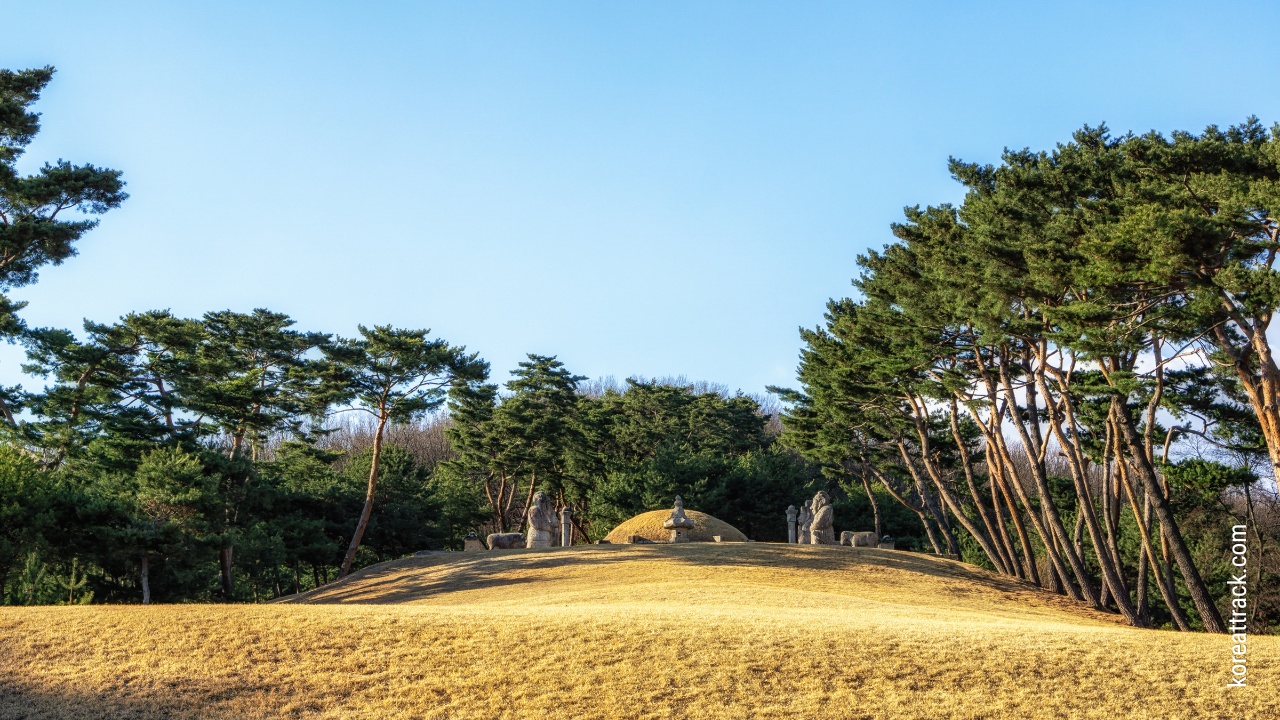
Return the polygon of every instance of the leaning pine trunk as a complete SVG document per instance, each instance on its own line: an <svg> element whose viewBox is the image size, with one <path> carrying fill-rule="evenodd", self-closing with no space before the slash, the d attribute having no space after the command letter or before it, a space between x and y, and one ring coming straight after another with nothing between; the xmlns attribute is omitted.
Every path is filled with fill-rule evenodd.
<svg viewBox="0 0 1280 720"><path fill-rule="evenodd" d="M1167 497L1160 487L1153 467L1145 452L1141 439L1138 435L1127 406L1113 399L1112 406L1113 417L1132 458L1137 474L1142 481L1161 527L1162 536L1170 545L1173 556L1206 629L1216 633L1226 633L1226 627L1178 527Z"/></svg>
<svg viewBox="0 0 1280 720"><path fill-rule="evenodd" d="M1265 329L1255 327L1245 334L1250 337L1249 345L1245 348L1236 347L1225 325L1220 325L1213 330L1217 344L1231 358L1234 368L1258 421L1276 474L1280 476L1280 370L1275 361ZM1250 330L1248 322L1237 320L1242 330Z"/></svg>
<svg viewBox="0 0 1280 720"><path fill-rule="evenodd" d="M1066 456L1079 501L1076 535L1077 553L1084 555L1079 538L1081 531L1081 519L1088 532L1103 579L1099 604L1105 606L1109 593L1120 612L1131 625L1142 628L1145 624L1130 600L1128 588L1115 555L1110 554L1109 538L1103 529L1097 517L1087 474L1086 457L1080 450L1082 442L1078 432L1078 424L1066 380L1062 375L1055 373L1061 391L1056 404L1043 373L1038 373L1037 379L1049 410L1048 417L1050 428L1062 451ZM1103 487L1103 493L1110 493L1109 488Z"/></svg>
<svg viewBox="0 0 1280 720"><path fill-rule="evenodd" d="M916 513L936 554L942 555L942 550L925 513L925 508L910 502L902 495L895 490L884 475L872 465L871 471L895 500L900 504Z"/></svg>
<svg viewBox="0 0 1280 720"><path fill-rule="evenodd" d="M959 555L958 542L948 524L944 512L930 492L906 449L905 443L899 439L897 444L903 461L914 481L924 509L928 511L935 522L946 543L947 555L952 556Z"/></svg>
<svg viewBox="0 0 1280 720"><path fill-rule="evenodd" d="M1190 631L1190 626L1178 601L1175 590L1170 583L1172 579L1171 569L1156 556L1150 534L1149 501L1143 500L1144 507L1140 512L1138 501L1138 492L1130 481L1130 476L1123 456L1116 456L1116 472L1127 497L1138 527L1142 544L1140 556L1139 579L1140 607L1144 608L1143 612L1149 617L1149 606L1146 596L1147 568L1151 567L1155 570L1157 585L1177 627L1183 631Z"/></svg>
<svg viewBox="0 0 1280 720"><path fill-rule="evenodd" d="M867 476L867 473L864 468L860 474L862 483L873 511L874 524L877 542L883 537L881 518L878 503Z"/></svg>
<svg viewBox="0 0 1280 720"><path fill-rule="evenodd" d="M1001 572L1008 575L1017 575L1016 563L1005 553L993 521L988 515L986 506L975 483L971 457L960 431L958 417L958 408L956 400L953 396L950 400L950 425L953 438L957 444L967 485L975 507L982 521L990 546L989 553L994 552L997 566L1003 565Z"/></svg>
<svg viewBox="0 0 1280 720"><path fill-rule="evenodd" d="M365 502L350 545L344 558L339 574L338 579L344 578L349 574L351 567L372 513L376 492L376 488L384 431L388 416L385 411L380 413L378 425L374 440L370 472L368 482Z"/></svg>
<svg viewBox="0 0 1280 720"><path fill-rule="evenodd" d="M1028 458L1028 464L1041 505L1045 529L1050 533L1059 553L1067 562L1075 578L1077 590L1070 592L1074 598L1077 593L1094 608L1101 609L1097 594L1092 586L1089 574L1079 554L1075 552L1061 519L1060 513L1053 501L1042 461L1042 455L1037 452L1040 443L1034 442L1023 421L1016 417L1018 407L1014 390L1006 368L1000 366L999 373L1008 407L1006 411L1013 415L1013 424L1024 452ZM1068 588L1072 587L1071 579L1062 567L1057 567L1060 576Z"/></svg>

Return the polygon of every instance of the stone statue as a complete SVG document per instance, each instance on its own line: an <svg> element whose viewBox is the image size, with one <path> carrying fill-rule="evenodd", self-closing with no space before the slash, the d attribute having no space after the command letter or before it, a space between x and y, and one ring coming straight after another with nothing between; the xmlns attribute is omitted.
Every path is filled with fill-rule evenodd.
<svg viewBox="0 0 1280 720"><path fill-rule="evenodd" d="M794 505L790 505L786 511L788 534L788 543L793 544L797 543L797 515L798 511Z"/></svg>
<svg viewBox="0 0 1280 720"><path fill-rule="evenodd" d="M855 547L876 547L879 539L874 531L852 532L851 545Z"/></svg>
<svg viewBox="0 0 1280 720"><path fill-rule="evenodd" d="M513 549L525 546L525 538L524 533L518 532L511 532L509 533L492 533L487 536L487 543L490 550L505 549Z"/></svg>
<svg viewBox="0 0 1280 720"><path fill-rule="evenodd" d="M566 506L560 511L560 519L561 537L560 546L564 547L568 547L572 545L573 532L572 519L572 510Z"/></svg>
<svg viewBox="0 0 1280 720"><path fill-rule="evenodd" d="M529 529L526 535L528 548L552 547L553 542L553 534L556 523L555 512L549 499L544 492L539 491L534 494L527 513Z"/></svg>
<svg viewBox="0 0 1280 720"><path fill-rule="evenodd" d="M670 542L674 543L689 542L688 531L694 527L694 523L685 513L681 496L676 496L672 514L664 523L664 528L671 531Z"/></svg>
<svg viewBox="0 0 1280 720"><path fill-rule="evenodd" d="M830 504L829 496L824 492L819 491L814 497L812 504L813 517L810 526L810 543L817 545L834 545L836 541L833 526L833 511Z"/></svg>
<svg viewBox="0 0 1280 720"><path fill-rule="evenodd" d="M798 542L801 544L810 544L810 525L813 518L812 507L812 501L802 504L798 521L799 529L799 537Z"/></svg>

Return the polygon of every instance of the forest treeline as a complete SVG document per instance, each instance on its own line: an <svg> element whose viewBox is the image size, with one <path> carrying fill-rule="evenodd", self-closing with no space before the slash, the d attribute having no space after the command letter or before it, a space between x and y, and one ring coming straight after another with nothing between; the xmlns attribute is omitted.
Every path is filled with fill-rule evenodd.
<svg viewBox="0 0 1280 720"><path fill-rule="evenodd" d="M1280 238L1272 211L1280 181L1280 138L1253 121L1224 132L1116 137L1090 127L1048 153L1007 152L998 167L952 162L952 172L968 191L961 205L909 209L890 246L859 258L858 298L831 301L824 326L803 331L799 390L772 388L786 405L683 379L589 381L550 356L530 355L500 383L482 357L421 330L363 325L353 337L299 330L285 313L213 311L192 319L152 310L71 330L27 327L7 293L37 281L37 271L70 258L95 219L127 199L119 171L61 162L21 175L16 164L40 126L31 108L53 73L47 69L0 74L0 334L24 346L33 387L0 388L0 600L7 603L254 601L318 587L359 567L425 550L459 549L466 533L519 530L534 491L572 510L574 542L593 542L634 513L669 506L675 495L762 541L786 540L785 509L825 489L834 499L837 528L891 534L901 549L948 554L1122 615L1134 625L1223 630L1235 525L1247 525L1251 630L1267 631L1280 606L1274 545L1280 534L1273 468L1280 456L1280 378L1266 333L1280 287L1272 267Z"/></svg>
<svg viewBox="0 0 1280 720"><path fill-rule="evenodd" d="M1275 467L1280 461L1280 376L1268 331L1280 290L1274 264L1280 240L1280 126L1268 130L1252 119L1234 128L1191 133L1112 136L1105 127L1084 128L1048 152L1006 151L997 166L951 160L950 171L966 190L962 204L908 208L891 245L859 257L858 299L832 300L823 326L804 332L799 391L782 391L793 408L784 420L786 441L829 470L883 486L916 513L933 547L1123 615L1132 625L1222 631L1234 607L1225 581L1242 569L1231 564L1235 544L1248 545L1248 616L1256 629L1274 624L1277 598Z"/></svg>
<svg viewBox="0 0 1280 720"><path fill-rule="evenodd" d="M573 511L575 542L591 542L631 515L669 503L676 493L762 539L785 537L783 509L822 481L814 466L777 442L777 418L751 397L685 381L588 382L551 357L530 355L504 384L490 381L489 365L476 355L418 329L361 326L353 338L300 330L282 313L217 311L188 319L163 310L132 313L114 322L86 321L81 332L25 326L19 302L0 302L0 331L26 348L25 373L41 380L39 388L10 387L0 392L0 595L6 603L261 600L316 587L362 566L423 550L460 548L466 533L519 529L532 493L540 489ZM49 69L0 73L0 284L5 292L36 282L38 270L73 257L76 242L96 225L91 216L112 210L126 199L119 171L61 162L23 176L16 163L40 127L31 107L53 74Z"/></svg>

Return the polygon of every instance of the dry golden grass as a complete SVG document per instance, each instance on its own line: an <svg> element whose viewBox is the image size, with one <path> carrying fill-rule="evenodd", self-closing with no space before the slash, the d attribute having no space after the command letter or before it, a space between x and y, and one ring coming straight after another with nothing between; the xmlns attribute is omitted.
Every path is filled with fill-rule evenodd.
<svg viewBox="0 0 1280 720"><path fill-rule="evenodd" d="M662 526L671 517L671 509L643 512L627 520L615 527L604 539L611 543L628 543L631 537L637 535L653 542L668 542L671 531ZM686 532L691 541L711 542L715 536L720 536L723 542L746 542L747 538L742 532L730 525L714 517L698 511L687 510L686 515L695 524Z"/></svg>
<svg viewBox="0 0 1280 720"><path fill-rule="evenodd" d="M862 548L695 543L679 545L624 545L429 556L380 565L293 602L262 606L200 606L9 608L0 610L0 718L200 717L467 718L1280 718L1274 669L1280 659L1280 638L1256 638L1249 648L1252 688L1224 689L1230 648L1225 637L1136 630L1043 593L948 560Z"/></svg>

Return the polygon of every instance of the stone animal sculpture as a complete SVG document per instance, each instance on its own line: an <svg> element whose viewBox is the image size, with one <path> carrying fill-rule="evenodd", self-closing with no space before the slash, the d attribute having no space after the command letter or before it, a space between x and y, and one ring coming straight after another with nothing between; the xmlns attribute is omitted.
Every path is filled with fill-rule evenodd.
<svg viewBox="0 0 1280 720"><path fill-rule="evenodd" d="M549 499L544 492L539 491L534 494L527 513L528 521L528 532L526 538L526 546L530 548L551 547L553 543L554 531L556 523L555 512Z"/></svg>
<svg viewBox="0 0 1280 720"><path fill-rule="evenodd" d="M810 524L810 543L817 545L832 545L836 544L833 526L833 511L830 504L829 496L824 492L819 491L814 497L812 504L813 519Z"/></svg>
<svg viewBox="0 0 1280 720"><path fill-rule="evenodd" d="M521 532L510 532L508 533L492 533L487 536L487 545L490 550L503 549L511 549L520 548L525 546L525 535Z"/></svg>
<svg viewBox="0 0 1280 720"><path fill-rule="evenodd" d="M851 534L851 545L855 547L876 547L878 543L878 537L874 531L866 531L864 532L855 532Z"/></svg>

